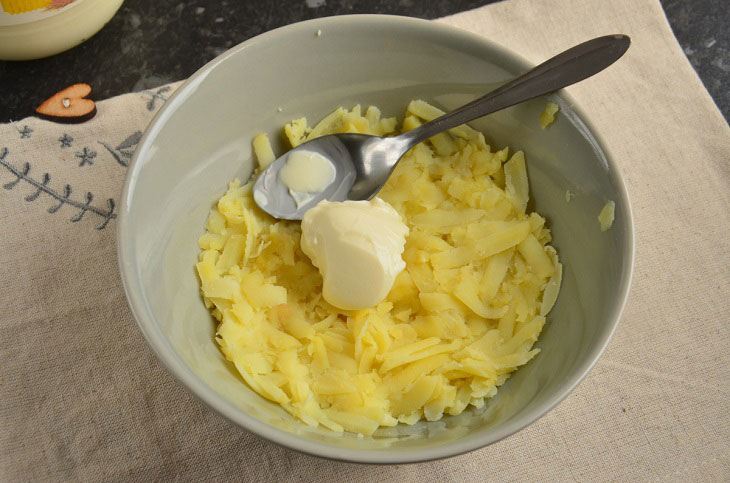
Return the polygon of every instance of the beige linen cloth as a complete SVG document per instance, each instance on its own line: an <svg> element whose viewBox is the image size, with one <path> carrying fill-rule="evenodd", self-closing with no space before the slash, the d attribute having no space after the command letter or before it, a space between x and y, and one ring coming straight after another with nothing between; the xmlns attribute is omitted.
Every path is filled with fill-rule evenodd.
<svg viewBox="0 0 730 483"><path fill-rule="evenodd" d="M117 272L114 210L130 156L151 116L178 84L99 102L96 118L78 126L64 126L31 118L0 126L0 329L0 481L150 481L154 480L343 481L513 481L517 480L720 481L730 477L730 131L673 37L658 0L564 0L550 1L512 0L439 20L493 39L536 63L589 37L621 32L631 35L634 43L625 57L605 72L569 89L604 137L629 185L637 232L636 270L631 296L622 321L604 356L582 384L554 410L520 433L484 449L442 461L402 466L368 466L333 462L295 453L260 439L232 425L201 404L163 369L147 346L127 307Z"/></svg>

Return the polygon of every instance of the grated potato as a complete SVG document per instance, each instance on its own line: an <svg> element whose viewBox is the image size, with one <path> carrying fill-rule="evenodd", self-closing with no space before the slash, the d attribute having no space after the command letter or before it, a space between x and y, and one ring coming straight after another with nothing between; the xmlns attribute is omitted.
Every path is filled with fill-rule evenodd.
<svg viewBox="0 0 730 483"><path fill-rule="evenodd" d="M458 415L470 405L479 409L515 369L531 360L540 350L532 348L545 323L545 316L557 298L562 270L544 219L536 213L526 214L528 183L523 152L508 156L507 148L492 153L482 134L465 125L416 146L404 157L379 195L400 213L410 230L403 256L406 265L385 300L375 307L356 311L340 311L322 299L322 276L300 249L300 223L273 219L257 208L252 198L253 180L244 185L234 180L207 219L206 233L198 239L201 252L196 266L205 303L219 323L215 341L253 391L278 404L307 425L371 435L378 427L440 419L445 414ZM331 132L357 132L382 135L394 133L397 123L370 106L363 116L358 105L349 112L341 107L310 129L305 119L294 120L283 128L292 146ZM412 129L442 112L422 101L413 101L408 109L402 129ZM263 167L271 160L267 137L257 137L254 146Z"/></svg>
<svg viewBox="0 0 730 483"><path fill-rule="evenodd" d="M545 129L555 121L556 116L559 111L559 106L555 103L551 101L548 101L544 110L541 114L540 119L541 128Z"/></svg>
<svg viewBox="0 0 730 483"><path fill-rule="evenodd" d="M614 221L615 215L615 202L609 200L603 207L599 214L597 218L599 222L600 228L602 232L608 231L612 226Z"/></svg>
<svg viewBox="0 0 730 483"><path fill-rule="evenodd" d="M265 133L257 135L252 141L254 152L261 168L264 169L276 159L268 137Z"/></svg>

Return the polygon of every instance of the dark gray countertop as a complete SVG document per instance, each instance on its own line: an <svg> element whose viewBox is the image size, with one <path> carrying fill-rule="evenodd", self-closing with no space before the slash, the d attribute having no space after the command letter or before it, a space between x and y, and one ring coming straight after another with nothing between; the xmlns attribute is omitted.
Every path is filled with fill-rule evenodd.
<svg viewBox="0 0 730 483"><path fill-rule="evenodd" d="M297 21L324 16L355 13L381 13L406 15L430 19L474 8L495 1L473 0L432 1L410 0L271 0L264 2L245 0L216 1L194 0L183 2L172 0L126 0L118 13L105 28L85 43L67 52L46 59L22 62L0 62L0 123L29 116L41 102L62 88L83 81L93 86L93 99L102 99L127 92L141 90L187 77L211 59L238 43L268 30ZM668 18L686 54L727 120L730 116L730 11L727 0L662 0Z"/></svg>

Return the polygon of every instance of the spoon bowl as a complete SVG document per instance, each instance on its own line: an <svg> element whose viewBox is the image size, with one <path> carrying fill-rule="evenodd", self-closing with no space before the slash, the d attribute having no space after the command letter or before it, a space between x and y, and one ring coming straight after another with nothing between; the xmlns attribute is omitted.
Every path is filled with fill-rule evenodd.
<svg viewBox="0 0 730 483"><path fill-rule="evenodd" d="M375 196L385 183L402 155L409 149L408 140L400 136L385 138L370 135L353 133L344 133L323 136L303 143L277 159L261 173L254 186L254 199L261 208L276 218L300 221L305 211L323 200L337 201L352 200L368 200ZM296 151L305 151L317 153L330 160L335 168L335 178L322 192L310 194L303 203L299 203L290 195L289 188L279 181L279 172L286 163L288 156Z"/></svg>

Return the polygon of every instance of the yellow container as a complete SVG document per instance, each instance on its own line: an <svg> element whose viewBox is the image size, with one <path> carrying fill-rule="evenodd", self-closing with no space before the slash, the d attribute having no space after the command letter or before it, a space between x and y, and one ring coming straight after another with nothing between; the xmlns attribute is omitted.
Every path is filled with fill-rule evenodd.
<svg viewBox="0 0 730 483"><path fill-rule="evenodd" d="M50 7L52 2L49 0L0 0L0 5L4 11L12 15L30 12L31 11Z"/></svg>
<svg viewBox="0 0 730 483"><path fill-rule="evenodd" d="M91 37L109 21L122 4L123 0L0 0L0 60L25 60L46 57L70 49Z"/></svg>

